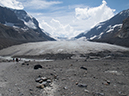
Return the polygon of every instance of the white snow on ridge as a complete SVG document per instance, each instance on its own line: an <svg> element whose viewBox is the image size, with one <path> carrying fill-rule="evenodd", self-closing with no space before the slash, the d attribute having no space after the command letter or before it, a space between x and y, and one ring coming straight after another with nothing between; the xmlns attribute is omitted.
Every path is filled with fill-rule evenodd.
<svg viewBox="0 0 129 96"><path fill-rule="evenodd" d="M98 36L96 35L94 35L94 36L89 39L92 40Z"/></svg>
<svg viewBox="0 0 129 96"><path fill-rule="evenodd" d="M47 41L45 42L39 42L33 43L29 43L18 45L13 46L2 50L0 50L0 56L6 56L23 55L39 55L49 53L57 54L58 53L62 53L79 54L84 54L92 52L97 52L106 50L113 51L129 51L129 48L122 47L114 45L104 43L100 43L85 41Z"/></svg>
<svg viewBox="0 0 129 96"><path fill-rule="evenodd" d="M36 25L30 20L27 22L26 23L23 19L25 25L29 27L29 28L36 29L37 29Z"/></svg>
<svg viewBox="0 0 129 96"><path fill-rule="evenodd" d="M106 23L100 22L102 23L98 23L95 27L98 27L104 25Z"/></svg>
<svg viewBox="0 0 129 96"><path fill-rule="evenodd" d="M37 28L33 21L33 17L27 13L25 12L26 13L22 13L19 11L13 11L17 14L22 16L17 16L19 20L22 20L27 27L28 25L28 27L33 29L37 29ZM27 22L26 23L26 19L28 19L29 17L29 21Z"/></svg>
<svg viewBox="0 0 129 96"><path fill-rule="evenodd" d="M101 38L104 33L103 31L102 34L101 32L98 38L99 40Z"/></svg>
<svg viewBox="0 0 129 96"><path fill-rule="evenodd" d="M117 24L113 26L109 26L109 29L106 33L112 32L116 27L120 27L121 29L122 25L123 24Z"/></svg>
<svg viewBox="0 0 129 96"><path fill-rule="evenodd" d="M98 26L97 30L101 28L103 26Z"/></svg>

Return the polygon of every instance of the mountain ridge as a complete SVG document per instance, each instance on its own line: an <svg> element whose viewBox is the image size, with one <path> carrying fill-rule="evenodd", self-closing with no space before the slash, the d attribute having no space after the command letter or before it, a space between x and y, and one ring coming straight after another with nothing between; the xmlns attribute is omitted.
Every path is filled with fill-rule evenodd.
<svg viewBox="0 0 129 96"><path fill-rule="evenodd" d="M94 27L86 33L82 33L75 37L75 39L78 39L82 37L86 37L87 40L92 41L104 42L114 44L125 46L129 47L129 44L124 44L126 45L122 44L119 43L117 42L121 41L121 43L122 43L122 37L121 40L120 39L117 35L119 32L119 30L121 30L123 23L123 21L129 17L129 9L126 10L122 11L119 13L115 15L115 16L108 20L103 22L101 22ZM123 38L123 42L125 42L124 40Z"/></svg>
<svg viewBox="0 0 129 96"><path fill-rule="evenodd" d="M47 41L51 41L56 40L52 38L44 33L39 26L39 24L37 20L33 17L29 15L26 11L22 10L10 9L11 8L1 7L0 5L0 18L1 16L0 21L0 38L3 42L0 42L1 46L0 49L11 46L12 45L18 44L21 43L30 42ZM12 40L10 41L14 43L9 44L9 46L4 43L4 40L5 38L5 41L11 42L9 41Z"/></svg>

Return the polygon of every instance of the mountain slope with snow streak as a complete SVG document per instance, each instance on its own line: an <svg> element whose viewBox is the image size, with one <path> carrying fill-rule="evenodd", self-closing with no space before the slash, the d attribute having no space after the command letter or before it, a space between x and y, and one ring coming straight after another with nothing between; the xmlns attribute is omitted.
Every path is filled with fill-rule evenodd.
<svg viewBox="0 0 129 96"><path fill-rule="evenodd" d="M89 31L86 33L85 32L80 34L74 38L78 39L82 37L86 37L87 40L100 42L104 42L108 43L115 44L123 46L125 46L129 47L129 43L127 44L126 42L128 41L122 38L120 38L116 35L118 35L120 30L121 30L122 27L124 22L123 21L129 17L129 9L128 9L126 10L125 10L117 14L113 17L110 19L104 22L102 22L98 24Z"/></svg>

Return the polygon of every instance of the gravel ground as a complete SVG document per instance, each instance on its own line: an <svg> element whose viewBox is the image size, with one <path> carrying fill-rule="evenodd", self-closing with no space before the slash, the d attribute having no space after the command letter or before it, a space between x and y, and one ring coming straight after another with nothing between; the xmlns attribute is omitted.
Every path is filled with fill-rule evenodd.
<svg viewBox="0 0 129 96"><path fill-rule="evenodd" d="M0 71L1 75L0 80L0 96L129 96L129 57L121 57L117 58L110 58L106 59L102 58L93 59L87 59L87 61L84 59L78 59L62 60L58 60L43 62L35 62L37 61L25 62L21 61L17 63L15 62L1 62L0 65ZM35 81L38 77L45 77L51 80L49 86L37 87L40 83ZM35 65L41 65L42 67L43 68L35 69L34 68ZM7 67L3 67L4 64Z"/></svg>

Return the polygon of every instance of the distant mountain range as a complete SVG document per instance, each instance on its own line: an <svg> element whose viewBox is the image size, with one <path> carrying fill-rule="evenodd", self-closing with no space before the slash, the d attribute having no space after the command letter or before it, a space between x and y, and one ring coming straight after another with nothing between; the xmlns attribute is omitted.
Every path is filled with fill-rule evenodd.
<svg viewBox="0 0 129 96"><path fill-rule="evenodd" d="M28 13L23 10L16 10L4 7L1 7L0 5L0 49L7 47L12 45L19 44L27 42L31 42L44 41L49 41L56 40L52 38L43 32L39 26L39 24L37 20L33 17L28 14Z"/></svg>
<svg viewBox="0 0 129 96"><path fill-rule="evenodd" d="M115 44L123 46L125 46L129 47L129 9L127 10L125 10L119 13L110 19L104 22L102 22L97 25L87 32L82 33L75 37L75 39L79 39L83 37L84 39L84 36L87 40L91 41L104 42L108 43Z"/></svg>
<svg viewBox="0 0 129 96"><path fill-rule="evenodd" d="M55 40L55 39L50 37L50 34L49 34L39 27L39 24L37 20L33 17L23 10L17 10L4 7L1 7L0 5L0 49L14 45L29 42L47 41L51 41ZM103 42L125 46L129 47L129 9L127 10L125 10L119 13L110 19L104 22L102 22L98 24L93 28L87 32L84 32L75 37L75 39L82 40L86 40L99 42ZM66 38L56 37L56 39L64 40L68 39Z"/></svg>

